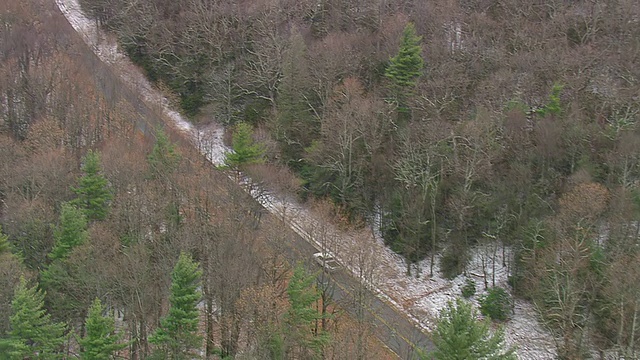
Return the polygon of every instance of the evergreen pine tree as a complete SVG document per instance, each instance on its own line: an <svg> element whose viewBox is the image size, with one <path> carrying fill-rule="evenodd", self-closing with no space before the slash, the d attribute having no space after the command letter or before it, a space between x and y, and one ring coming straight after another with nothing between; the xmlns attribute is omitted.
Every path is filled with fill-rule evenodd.
<svg viewBox="0 0 640 360"><path fill-rule="evenodd" d="M198 268L198 263L194 262L188 254L181 253L172 273L172 278L169 313L161 321L161 325L149 339L150 342L159 346L158 356L171 359L192 359L195 355L194 350L198 348L202 342L201 336L197 335L199 316L197 306L202 295L198 289L202 272Z"/></svg>
<svg viewBox="0 0 640 360"><path fill-rule="evenodd" d="M286 336L288 339L288 352L295 358L314 358L321 354L322 348L328 341L328 334L319 330L319 333L313 333L312 330L317 320L322 319L322 314L313 306L320 297L320 294L315 287L316 277L307 275L302 265L297 265L289 282L287 290L290 306L286 314L285 320L287 327Z"/></svg>
<svg viewBox="0 0 640 360"><path fill-rule="evenodd" d="M148 156L148 161L153 178L161 178L173 172L177 167L181 158L180 154L176 151L174 146L170 141L164 132L160 130L156 134L156 142L151 152Z"/></svg>
<svg viewBox="0 0 640 360"><path fill-rule="evenodd" d="M71 202L79 208L84 210L86 215L89 220L102 220L106 217L108 210L108 205L113 196L109 189L107 179L100 173L101 167L99 154L90 150L84 158L84 163L82 169L84 174L79 180L78 187L72 190L79 196Z"/></svg>
<svg viewBox="0 0 640 360"><path fill-rule="evenodd" d="M228 167L235 168L241 165L246 164L258 163L262 161L262 157L264 153L264 149L258 144L254 143L252 136L252 129L250 125L242 122L237 124L233 138L232 144L234 152L227 153L226 156L225 163Z"/></svg>
<svg viewBox="0 0 640 360"><path fill-rule="evenodd" d="M11 253L11 248L7 235L2 234L2 228L0 225L0 275L0 287L3 287L0 290L0 360L7 358L9 351L7 341L3 341L2 337L8 333L10 329L9 319L11 311L11 300L13 296L14 285L24 271L22 261L18 257Z"/></svg>
<svg viewBox="0 0 640 360"><path fill-rule="evenodd" d="M84 212L80 210L75 206L65 202L62 206L60 218L60 222L54 233L55 244L49 256L52 260L63 259L67 257L74 248L84 243L87 238L87 221Z"/></svg>
<svg viewBox="0 0 640 360"><path fill-rule="evenodd" d="M385 75L392 80L395 85L399 87L404 88L415 86L415 81L422 73L424 62L421 55L422 49L420 43L422 38L417 36L414 24L409 22L405 28L402 35L401 42L398 54L394 57L390 59L390 63L386 70Z"/></svg>
<svg viewBox="0 0 640 360"><path fill-rule="evenodd" d="M69 263L66 259L57 259L40 272L40 288L47 292L47 307L50 313L57 318L65 320L70 323L74 323L81 320L78 316L79 310L87 307L86 301L81 295L87 285L82 278L83 274L79 273L77 268Z"/></svg>
<svg viewBox="0 0 640 360"><path fill-rule="evenodd" d="M449 302L446 308L441 311L436 330L432 339L437 350L431 355L438 360L474 360L478 359L497 360L516 360L515 349L504 350L504 334L502 328L491 334L489 321L480 321L476 319L476 314L471 305L458 298L455 304Z"/></svg>
<svg viewBox="0 0 640 360"><path fill-rule="evenodd" d="M34 287L28 287L25 279L21 278L16 288L11 306L10 327L9 338L3 340L0 349L5 349L9 359L63 359L62 345L64 340L65 324L53 323L44 308L44 293Z"/></svg>
<svg viewBox="0 0 640 360"><path fill-rule="evenodd" d="M51 262L45 265L40 274L40 288L47 291L47 308L56 317L67 320L72 320L73 314L77 314L77 309L87 307L79 300L83 297L68 296L81 289L81 283L77 273L69 265L67 260L74 250L86 242L88 237L86 216L82 210L69 203L62 203L58 227L54 228L54 245L48 256Z"/></svg>
<svg viewBox="0 0 640 360"><path fill-rule="evenodd" d="M406 99L410 94L411 88L416 85L416 80L422 73L424 65L424 61L421 56L422 50L420 43L422 38L417 36L414 24L409 22L404 29L401 40L399 51L397 55L390 59L390 63L385 72L385 76L390 79L393 85L392 90L394 96L401 110L405 108Z"/></svg>
<svg viewBox="0 0 640 360"><path fill-rule="evenodd" d="M296 33L291 36L289 46L284 57L282 67L282 78L278 87L277 108L277 117L274 129L275 137L279 144L283 161L288 163L295 170L299 170L300 163L299 159L304 156L305 150L319 136L320 124L313 115L309 99L313 97L310 92L309 84L310 80L307 59L307 48L301 33Z"/></svg>
<svg viewBox="0 0 640 360"><path fill-rule="evenodd" d="M103 316L104 309L99 299L96 298L90 308L85 324L86 336L79 341L82 348L80 354L82 360L106 360L114 358L114 353L126 347L127 343L120 343L122 336L115 333L114 319L110 316Z"/></svg>

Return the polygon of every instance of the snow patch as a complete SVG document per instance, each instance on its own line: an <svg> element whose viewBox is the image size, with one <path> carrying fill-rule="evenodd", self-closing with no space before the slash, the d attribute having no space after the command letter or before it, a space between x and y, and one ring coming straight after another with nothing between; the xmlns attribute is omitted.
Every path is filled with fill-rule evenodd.
<svg viewBox="0 0 640 360"><path fill-rule="evenodd" d="M362 253L363 246L374 255L368 262L367 276L362 278L381 298L407 314L417 324L426 330L433 330L439 310L459 296L467 277L462 275L448 281L437 274L429 279L425 270L420 277L406 276L406 265L403 259L385 246L375 225L369 234L347 232L329 224L291 197L283 194L271 193L259 188L243 175L230 173L230 177L239 182L269 211L285 220L291 228L321 250L327 249L334 253L341 264L357 275L363 272L363 265L358 265L357 256ZM57 5L74 28L101 60L111 66L133 90L139 92L147 103L158 107L177 129L189 135L194 145L215 165L223 165L226 153L232 151L221 141L225 130L215 122L197 129L176 111L172 110L169 100L149 82L141 71L120 51L114 38L99 30L95 21L88 19L82 12L77 0L56 0ZM514 314L504 327L508 344L518 346L518 358L525 360L550 359L555 357L553 338L537 322L532 304L516 299ZM482 274L483 259L487 265L486 249L476 249L469 268L469 274ZM502 265L501 251L496 260L496 285L506 287L508 272ZM430 264L427 259L418 264L421 269L428 269ZM476 277L477 288L481 288L484 284ZM505 251L507 257L511 252Z"/></svg>
<svg viewBox="0 0 640 360"><path fill-rule="evenodd" d="M140 94L145 102L160 110L164 116L172 120L174 128L188 135L191 139L193 144L215 165L222 165L224 161L224 154L232 151L222 141L224 130L219 124L213 122L199 129L194 127L189 121L178 112L172 109L170 101L148 80L140 69L132 63L129 59L119 48L115 37L107 34L99 29L95 21L90 19L82 12L78 0L56 0L56 4L72 26L80 35L84 41L102 61L110 66L125 82L130 88Z"/></svg>

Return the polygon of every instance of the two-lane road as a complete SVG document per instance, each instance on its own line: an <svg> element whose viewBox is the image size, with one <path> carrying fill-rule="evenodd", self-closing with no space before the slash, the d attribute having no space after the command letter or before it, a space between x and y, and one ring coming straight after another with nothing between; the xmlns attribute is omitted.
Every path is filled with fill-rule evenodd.
<svg viewBox="0 0 640 360"><path fill-rule="evenodd" d="M342 268L332 272L329 276L329 283L332 287L333 298L339 306L355 317L359 314L372 324L373 332L386 346L403 359L416 359L419 350L431 350L433 346L429 338L414 322L388 302L383 300L373 292L363 287L358 280L348 269ZM87 67L93 70L96 82L107 98L113 101L120 99L131 103L136 112L132 118L139 130L146 136L153 136L151 129L161 125L162 117L157 115L153 107L145 103L145 97L136 93L136 89L130 87L128 81L123 80L118 72L106 64L94 53L95 48L88 43L86 50L77 55L83 59ZM319 249L296 228L295 223L291 222L293 229L289 228L291 242L287 244L286 254L292 264L302 260L311 271L319 271L320 267L311 258ZM66 22L70 37L74 34L83 42L87 40L78 34L70 23ZM271 213L267 216L278 216L267 204L262 204ZM258 201L248 196L246 201ZM230 181L230 186L241 186ZM356 298L365 299L365 301L357 301ZM185 139L185 144L192 139ZM78 13L74 16L83 16Z"/></svg>
<svg viewBox="0 0 640 360"><path fill-rule="evenodd" d="M433 344L427 334L419 328L417 324L391 304L377 296L371 289L366 286L346 268L342 266L329 273L321 271L321 267L313 260L313 254L321 250L298 228L294 232L295 224L282 225L290 232L288 238L292 240L285 244L285 254L291 263L302 261L311 272L319 272L318 278L323 277L327 279L332 297L336 304L347 312L355 319L360 315L370 324L375 336L401 359L419 359L419 353L426 353L434 349ZM282 217L270 213L268 216L273 216L275 221L282 221Z"/></svg>

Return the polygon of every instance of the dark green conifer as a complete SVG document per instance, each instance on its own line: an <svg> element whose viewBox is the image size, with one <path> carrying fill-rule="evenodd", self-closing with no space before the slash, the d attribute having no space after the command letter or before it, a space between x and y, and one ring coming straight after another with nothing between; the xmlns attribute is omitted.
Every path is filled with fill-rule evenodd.
<svg viewBox="0 0 640 360"><path fill-rule="evenodd" d="M84 174L79 180L77 188L73 188L73 191L79 196L71 202L79 208L84 210L86 215L89 220L103 220L106 216L108 212L108 205L113 196L110 190L107 179L100 173L101 167L99 154L90 150L85 157L82 169Z"/></svg>
<svg viewBox="0 0 640 360"><path fill-rule="evenodd" d="M63 203L61 211L60 222L54 233L55 244L49 256L51 260L65 259L74 248L84 243L87 238L87 221L84 212L73 205L69 203Z"/></svg>
<svg viewBox="0 0 640 360"><path fill-rule="evenodd" d="M106 360L113 359L116 352L126 347L127 343L121 343L121 335L115 333L114 320L112 316L103 316L104 309L99 299L95 299L90 308L85 324L86 335L79 341L82 348L80 354L82 360Z"/></svg>
<svg viewBox="0 0 640 360"><path fill-rule="evenodd" d="M1 254L5 252L9 252L10 248L10 245L8 240L8 236L2 233L2 227L0 224L0 254Z"/></svg>
<svg viewBox="0 0 640 360"><path fill-rule="evenodd" d="M35 287L29 287L25 279L21 278L15 291L13 300L11 304L10 329L8 338L0 341L0 349L6 351L9 359L62 359L64 355L63 349L65 325L60 323L53 323L44 308L44 301L45 293Z"/></svg>
<svg viewBox="0 0 640 360"><path fill-rule="evenodd" d="M181 156L176 150L174 146L163 131L159 130L156 134L156 142L151 152L148 156L148 161L153 178L161 178L175 171L180 162Z"/></svg>
<svg viewBox="0 0 640 360"><path fill-rule="evenodd" d="M408 23L405 28L402 35L401 42L398 54L394 57L390 59L390 63L385 72L385 76L389 78L398 89L398 91L407 89L416 85L416 80L422 73L424 65L424 61L421 56L422 50L420 43L422 38L417 35L413 23Z"/></svg>
<svg viewBox="0 0 640 360"><path fill-rule="evenodd" d="M480 359L503 360L516 360L515 349L504 349L504 334L502 329L498 329L495 333L491 333L489 321L478 321L472 305L458 298L455 304L449 302L446 308L441 311L436 330L432 339L437 350L432 354L435 360L475 360Z"/></svg>
<svg viewBox="0 0 640 360"><path fill-rule="evenodd" d="M198 263L194 262L189 254L181 253L172 273L172 278L169 313L161 321L161 325L149 339L151 343L158 345L158 350L155 355L159 358L176 359L192 359L195 355L195 350L202 345L202 338L197 334L199 317L197 305L202 297L199 288L202 272L198 267Z"/></svg>
<svg viewBox="0 0 640 360"><path fill-rule="evenodd" d="M316 321L322 319L323 316L314 305L320 297L320 294L315 286L316 277L312 275L308 275L302 266L298 265L295 269L288 285L287 291L290 307L286 314L285 319L287 330L285 334L287 351L293 358L315 358L320 357L324 345L329 341L328 334L320 329L316 332L313 331Z"/></svg>
<svg viewBox="0 0 640 360"><path fill-rule="evenodd" d="M252 129L250 125L242 122L237 124L233 138L232 144L234 152L227 153L226 156L225 163L228 167L235 168L245 164L260 163L264 154L264 150L261 145L255 143L252 138Z"/></svg>

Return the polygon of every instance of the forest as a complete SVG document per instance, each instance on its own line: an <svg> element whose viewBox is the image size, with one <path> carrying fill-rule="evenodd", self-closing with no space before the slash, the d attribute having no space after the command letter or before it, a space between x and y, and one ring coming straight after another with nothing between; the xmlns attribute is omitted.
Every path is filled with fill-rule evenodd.
<svg viewBox="0 0 640 360"><path fill-rule="evenodd" d="M162 131L162 113L141 101L82 42L51 0L1 2L0 11L0 218L0 359L156 359L231 358L240 353L245 358L311 358L342 359L387 358L388 352L372 336L369 325L339 309L316 283L316 274L290 260L283 249L295 234L283 230L280 220L262 215L258 204L169 127Z"/></svg>
<svg viewBox="0 0 640 360"><path fill-rule="evenodd" d="M428 277L437 272L451 279L465 272L476 246L490 241L511 252L514 266L509 279L510 292L533 303L543 324L554 335L559 359L581 359L604 353L620 358L637 358L640 339L640 182L640 5L637 1L489 0L460 1L312 0L80 0L84 10L102 27L117 36L119 44L157 86L174 94L174 101L197 125L216 120L226 126L230 137L258 144L249 160L238 156L230 165L251 172L255 161L288 168L301 185L292 190L303 201L330 200L334 215L355 228L377 221L386 244L405 259L409 275L423 259L429 259ZM227 186L229 180L168 130L149 139L133 96L115 91L118 85L105 74L94 76L91 61L61 29L65 20L45 0L12 1L0 5L0 201L1 244L0 335L7 334L14 288L28 293L36 282L47 293L43 303L57 324L64 322L83 336L86 318L100 299L107 309L117 311L130 339L126 348L132 359L145 358L163 345L160 330L168 312L176 264L200 264L207 354L234 355L251 350L255 358L375 358L365 324L336 317L326 320L325 307L306 319L290 289L309 280L281 257L277 243L287 241L275 219L256 222L255 207L241 190ZM321 296L310 289L296 300L316 303ZM299 328L320 322L324 326L310 337ZM219 334L215 345L209 332Z"/></svg>

